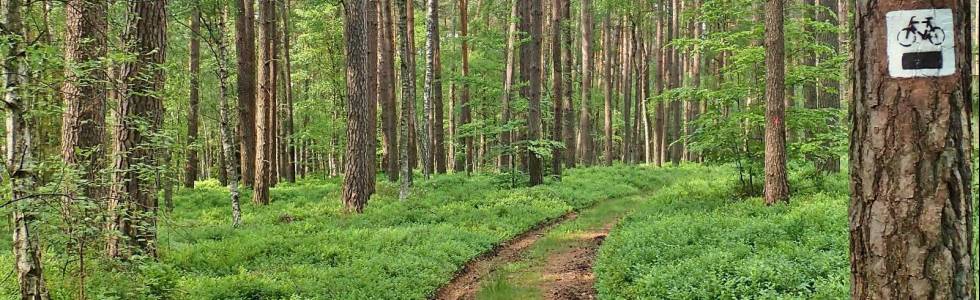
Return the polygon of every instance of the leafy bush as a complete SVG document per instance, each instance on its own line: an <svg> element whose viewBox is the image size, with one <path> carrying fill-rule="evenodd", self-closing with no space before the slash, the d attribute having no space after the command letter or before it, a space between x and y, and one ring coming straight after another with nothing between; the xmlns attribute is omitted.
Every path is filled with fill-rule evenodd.
<svg viewBox="0 0 980 300"><path fill-rule="evenodd" d="M704 299L807 298L826 299L847 298L849 291L847 201L846 189L802 194L793 198L790 204L766 207L758 197L745 200L731 199L732 188L726 176L729 171L713 169L697 179L678 183L662 190L620 224L607 239L601 248L595 269L598 277L597 287L600 297L610 299ZM846 186L846 175L838 175L827 180L826 186Z"/></svg>

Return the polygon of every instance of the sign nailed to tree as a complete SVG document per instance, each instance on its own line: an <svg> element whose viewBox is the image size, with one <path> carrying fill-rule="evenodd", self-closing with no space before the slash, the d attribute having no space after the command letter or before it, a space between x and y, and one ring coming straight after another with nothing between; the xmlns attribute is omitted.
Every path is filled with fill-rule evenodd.
<svg viewBox="0 0 980 300"><path fill-rule="evenodd" d="M953 17L951 9L923 9L919 10L911 10L891 11L886 14L887 32L887 51L889 63L889 72L891 77L905 78L918 77L935 77L952 75L955 70L955 58L953 30Z"/></svg>

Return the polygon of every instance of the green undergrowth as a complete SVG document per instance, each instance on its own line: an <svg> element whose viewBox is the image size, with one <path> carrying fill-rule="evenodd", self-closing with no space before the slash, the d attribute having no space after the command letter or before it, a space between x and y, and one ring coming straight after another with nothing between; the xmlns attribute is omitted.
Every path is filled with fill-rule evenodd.
<svg viewBox="0 0 980 300"><path fill-rule="evenodd" d="M351 215L342 213L339 198L340 180L308 180L295 184L281 184L272 190L272 204L264 207L251 205L248 192L243 197L244 224L236 229L229 225L230 214L226 190L213 182L202 182L197 189L177 192L175 212L160 221L160 261L93 271L87 282L86 294L92 299L424 299L449 280L462 265L500 242L569 211L590 206L600 200L624 197L660 186L670 176L668 171L634 166L609 167L568 170L563 181L530 188L506 188L490 176L443 175L418 182L411 198L404 202L397 200L397 184L381 182L363 214ZM45 269L54 298L74 298L74 290L67 290L73 280L56 267ZM10 279L0 285L0 298L16 295L16 282ZM47 249L44 260L48 266L65 263L56 253L63 249ZM0 260L9 266L10 256L2 253Z"/></svg>
<svg viewBox="0 0 980 300"><path fill-rule="evenodd" d="M711 171L695 179L677 183L661 189L617 227L602 246L595 268L598 294L604 299L846 299L849 294L848 228L847 219L848 188L846 175L813 176L805 171L794 175L791 183L795 190L790 203L766 207L759 198L733 199L730 171Z"/></svg>

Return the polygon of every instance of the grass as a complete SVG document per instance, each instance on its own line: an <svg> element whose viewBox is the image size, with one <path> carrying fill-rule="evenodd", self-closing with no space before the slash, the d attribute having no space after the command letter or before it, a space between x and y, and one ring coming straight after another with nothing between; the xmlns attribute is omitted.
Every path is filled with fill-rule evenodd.
<svg viewBox="0 0 980 300"><path fill-rule="evenodd" d="M297 184L281 184L272 190L272 204L265 207L244 204L244 225L238 229L230 228L226 191L213 182L205 183L195 190L180 191L175 199L176 211L160 221L160 261L110 268L104 264L90 274L86 287L89 298L96 299L425 299L449 279L464 263L495 245L544 221L606 199L625 197L657 186L666 173L649 168L618 166L614 167L569 170L562 182L553 182L539 187L508 189L495 177L447 175L419 183L412 198L405 202L397 201L397 185L382 182L363 215L349 215L341 212L338 180L312 180ZM74 298L74 280L55 267L45 269L54 299ZM55 248L47 247L44 259L46 266L61 266L70 260ZM16 295L15 279L0 282L0 299ZM10 254L1 254L0 263L10 266Z"/></svg>
<svg viewBox="0 0 980 300"><path fill-rule="evenodd" d="M791 174L791 185L794 189L790 204L766 207L759 198L733 199L727 171L705 173L701 178L669 186L653 195L615 229L603 245L595 268L599 296L603 299L844 299L849 297L850 289L848 226L848 212L849 191L847 174L819 176L807 171ZM974 221L974 246L976 250L978 227ZM974 207L978 207L977 193L974 191ZM974 188L978 182L974 172Z"/></svg>
<svg viewBox="0 0 980 300"><path fill-rule="evenodd" d="M730 199L731 188L727 183L727 172L709 172L704 176L663 189L648 200L614 230L601 248L595 269L598 277L597 288L602 299L775 299L779 298L830 299L848 298L849 290L847 204L847 179L842 176L829 177L820 182L796 183L798 188L790 204L766 207L759 198L740 200Z"/></svg>

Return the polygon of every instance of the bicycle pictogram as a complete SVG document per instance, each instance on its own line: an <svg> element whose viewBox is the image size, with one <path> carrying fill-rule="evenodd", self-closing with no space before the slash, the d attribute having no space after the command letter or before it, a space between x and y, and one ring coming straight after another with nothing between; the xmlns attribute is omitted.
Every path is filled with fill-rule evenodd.
<svg viewBox="0 0 980 300"><path fill-rule="evenodd" d="M933 25L932 23L933 17L926 17L924 21L917 21L915 16L912 16L907 27L903 28L898 34L897 39L899 44L904 47L910 47L921 39L921 40L929 42L937 46L941 45L945 40L945 33L942 28Z"/></svg>

